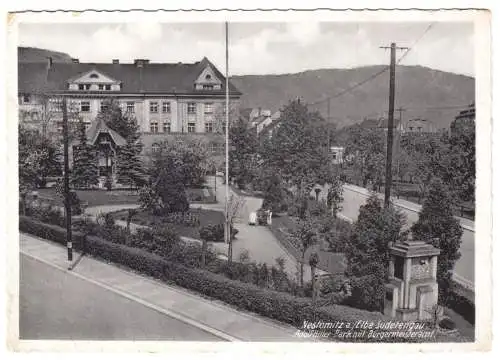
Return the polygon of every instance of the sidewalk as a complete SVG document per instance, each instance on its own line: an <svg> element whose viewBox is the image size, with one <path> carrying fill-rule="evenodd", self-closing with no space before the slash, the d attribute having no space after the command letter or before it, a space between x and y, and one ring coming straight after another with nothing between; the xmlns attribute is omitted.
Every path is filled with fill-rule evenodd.
<svg viewBox="0 0 500 360"><path fill-rule="evenodd" d="M89 257L84 256L71 273L77 276L167 315L210 332L223 339L231 341L311 341L311 339L300 338L295 336L296 329L292 327L252 314L238 311L220 302L203 298L184 289L164 284L153 279L119 268L112 264L108 264ZM25 234L20 233L20 252L64 271L68 271L67 252L66 248L51 242ZM74 259L78 259L79 254L75 252Z"/></svg>

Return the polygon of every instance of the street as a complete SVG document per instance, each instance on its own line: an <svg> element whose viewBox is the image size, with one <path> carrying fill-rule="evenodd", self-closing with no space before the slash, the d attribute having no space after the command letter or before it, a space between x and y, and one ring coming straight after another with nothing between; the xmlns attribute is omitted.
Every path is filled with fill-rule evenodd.
<svg viewBox="0 0 500 360"><path fill-rule="evenodd" d="M20 254L20 303L19 324L20 338L24 340L48 339L59 340L137 340L222 341L216 336L135 302L99 286L45 264L25 255Z"/></svg>

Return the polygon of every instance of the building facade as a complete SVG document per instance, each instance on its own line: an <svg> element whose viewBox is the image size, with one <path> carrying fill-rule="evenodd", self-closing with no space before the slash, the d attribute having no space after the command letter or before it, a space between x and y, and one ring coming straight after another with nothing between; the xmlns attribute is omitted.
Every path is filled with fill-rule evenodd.
<svg viewBox="0 0 500 360"><path fill-rule="evenodd" d="M459 113L451 124L450 129L451 134L463 132L471 132L475 130L475 103L472 103L468 108L461 111Z"/></svg>
<svg viewBox="0 0 500 360"><path fill-rule="evenodd" d="M75 58L72 63L55 63L49 58L47 62L18 63L18 77L19 120L27 126L36 127L53 136L59 136L62 132L62 96L67 99L69 119L72 124L82 120L87 129L91 128L99 112L104 109L110 98L120 103L121 110L134 117L139 125L146 151L152 151L148 146L154 146L147 138L152 136L159 141L168 139L173 134L190 134L200 136L209 135L209 145L213 143L220 144L224 142L221 129L225 126L225 110L226 80L219 70L206 58L196 63L151 63L146 59L137 59L132 63L121 63L117 60L107 63L81 63ZM237 110L241 93L229 82L229 94L232 107ZM219 146L210 146L213 150Z"/></svg>

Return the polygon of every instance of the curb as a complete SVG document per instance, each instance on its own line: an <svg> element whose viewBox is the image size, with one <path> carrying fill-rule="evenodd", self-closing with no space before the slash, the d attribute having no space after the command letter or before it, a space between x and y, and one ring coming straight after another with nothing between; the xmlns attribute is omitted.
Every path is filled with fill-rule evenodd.
<svg viewBox="0 0 500 360"><path fill-rule="evenodd" d="M126 298L158 312L195 327L210 333L215 336L231 342L243 341L243 340L232 336L221 331L199 322L193 319L175 312L161 308L157 306L126 292L119 290L95 280L89 278L83 275L76 273L47 261L20 249L20 253L44 264L52 267L66 273L70 273L74 276L88 282Z"/></svg>

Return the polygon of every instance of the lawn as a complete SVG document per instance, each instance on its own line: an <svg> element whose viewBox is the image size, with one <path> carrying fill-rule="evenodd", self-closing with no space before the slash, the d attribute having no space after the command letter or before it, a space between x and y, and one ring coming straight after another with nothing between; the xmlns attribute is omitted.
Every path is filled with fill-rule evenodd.
<svg viewBox="0 0 500 360"><path fill-rule="evenodd" d="M132 192L129 190L113 190L109 191L103 190L76 190L77 195L81 201L87 203L88 206L113 205L122 204L137 204L139 197L136 191ZM56 193L54 188L38 189L39 196L44 199L52 199L54 205L62 206L63 204L62 200Z"/></svg>
<svg viewBox="0 0 500 360"><path fill-rule="evenodd" d="M78 196L81 201L86 203L90 206L92 206L126 204L137 204L139 197L137 191L123 190L113 190L109 191L103 190L76 190ZM200 203L207 204L216 203L214 194L210 188L194 188L192 189L187 189L186 192L190 203ZM52 204L62 206L63 202L56 193L54 188L38 189L39 196L44 199L51 199Z"/></svg>
<svg viewBox="0 0 500 360"><path fill-rule="evenodd" d="M224 222L224 215L221 211L199 209L189 211L192 214L197 214L199 217L201 227L211 224L218 224ZM152 215L152 214L146 211L140 211L133 217L132 222L139 225L150 226L157 224L164 224L168 223L165 219L165 217ZM180 236L191 237L189 238L199 239L199 228L177 224L172 224L173 228L178 232ZM121 220L126 221L128 212L126 211L122 211L111 214L117 220Z"/></svg>
<svg viewBox="0 0 500 360"><path fill-rule="evenodd" d="M193 203L208 204L212 204L216 203L215 195L214 194L211 188L207 187L202 187L204 188L192 188L186 189L186 193L188 198L188 202Z"/></svg>

